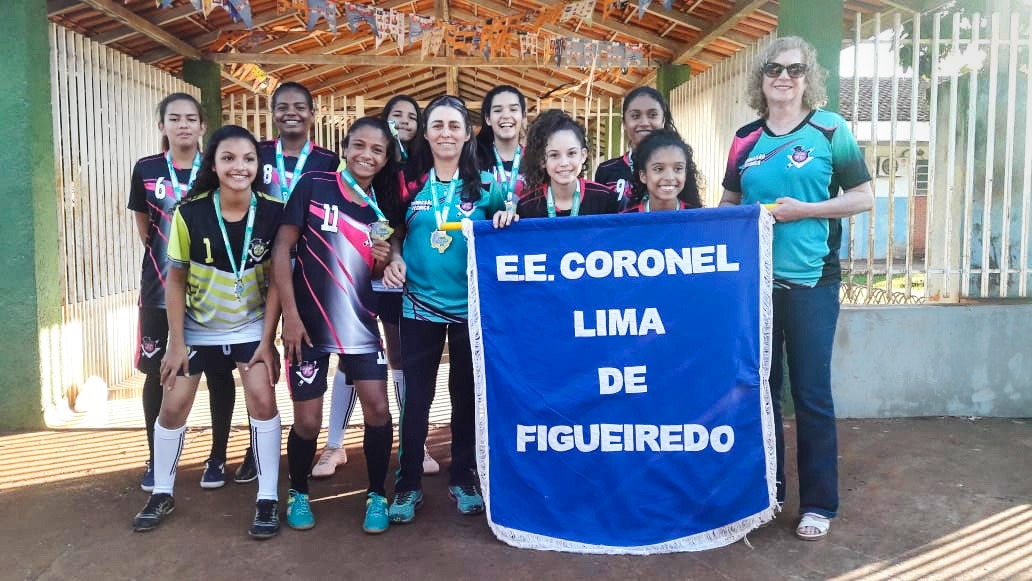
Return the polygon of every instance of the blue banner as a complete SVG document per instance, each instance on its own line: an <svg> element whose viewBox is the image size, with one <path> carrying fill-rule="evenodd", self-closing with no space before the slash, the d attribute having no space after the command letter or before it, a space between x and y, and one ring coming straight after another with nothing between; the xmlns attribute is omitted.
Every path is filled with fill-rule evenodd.
<svg viewBox="0 0 1032 581"><path fill-rule="evenodd" d="M730 544L773 517L775 507L773 418L768 388L771 324L771 216L758 206L522 221L498 231L487 221L469 223L470 320L478 405L478 464L490 526L500 540L519 547L581 552L642 554L706 549Z"/></svg>

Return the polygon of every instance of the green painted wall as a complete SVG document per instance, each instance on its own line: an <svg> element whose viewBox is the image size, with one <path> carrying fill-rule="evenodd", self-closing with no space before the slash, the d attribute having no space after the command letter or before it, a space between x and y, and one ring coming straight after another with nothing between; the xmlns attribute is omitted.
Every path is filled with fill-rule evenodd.
<svg viewBox="0 0 1032 581"><path fill-rule="evenodd" d="M691 70L689 66L685 65L677 65L667 64L659 67L657 71L656 84L656 88L669 104L671 90L688 81L691 75Z"/></svg>
<svg viewBox="0 0 1032 581"><path fill-rule="evenodd" d="M828 97L829 101L825 108L834 111L838 111L839 103L839 64L843 38L843 0L793 0L779 3L778 18L778 36L799 36L807 40L816 48L819 62L829 73L827 81Z"/></svg>
<svg viewBox="0 0 1032 581"><path fill-rule="evenodd" d="M223 119L221 95L221 72L219 63L207 61L197 61L186 59L183 64L182 77L184 81L201 89L201 100L207 127L205 142L211 134L223 125Z"/></svg>
<svg viewBox="0 0 1032 581"><path fill-rule="evenodd" d="M6 251L0 255L0 303L3 307L0 329L6 347L0 350L0 430L43 427L43 392L50 389L50 377L44 377L41 337L50 337L49 329L60 324L61 284L58 239L57 191L55 183L46 2L11 2L6 9L6 57L0 60L0 74L4 88L0 93L0 121L6 129L6 140L12 147L5 148L4 164L16 171L0 172L0 213L3 217L0 240Z"/></svg>

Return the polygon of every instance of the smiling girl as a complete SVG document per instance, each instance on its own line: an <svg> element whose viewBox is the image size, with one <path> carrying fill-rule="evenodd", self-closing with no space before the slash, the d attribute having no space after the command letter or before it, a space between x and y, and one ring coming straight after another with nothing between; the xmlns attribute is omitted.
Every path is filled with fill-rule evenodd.
<svg viewBox="0 0 1032 581"><path fill-rule="evenodd" d="M601 163L596 170L595 181L605 184L614 190L620 200L620 208L624 209L640 202L632 190L634 179L633 149L653 130L663 128L676 132L669 106L660 93L652 87L637 87L629 92L624 98L622 106L623 130L630 147L623 155Z"/></svg>
<svg viewBox="0 0 1032 581"><path fill-rule="evenodd" d="M603 185L580 177L587 155L587 144L584 128L566 113L559 110L547 110L537 117L529 129L524 166L526 189L517 207L517 214L522 218L573 216L616 213L618 209L617 197L611 189Z"/></svg>
<svg viewBox="0 0 1032 581"><path fill-rule="evenodd" d="M277 484L280 449L280 420L273 391L279 372L279 358L273 344L279 308L275 288L269 287L268 253L282 213L282 202L262 193L256 140L245 128L228 124L212 134L193 188L174 213L168 251L170 267L166 284L166 298L169 328L169 346L161 365L161 382L166 390L155 426L155 485L150 499L134 520L134 531L149 531L174 510L173 489L177 463L183 448L187 420L203 370L234 365L242 377L259 480L255 516L248 533L257 539L275 536L279 530Z"/></svg>
<svg viewBox="0 0 1032 581"><path fill-rule="evenodd" d="M698 185L698 172L692 156L692 150L676 132L660 129L653 132L642 141L634 151L633 160L637 170L634 187L635 197L641 199L640 203L626 210L627 213L701 208L701 203Z"/></svg>
<svg viewBox="0 0 1032 581"><path fill-rule="evenodd" d="M523 188L523 183L520 177L523 153L520 140L526 117L526 101L524 95L517 89L509 85L502 85L492 88L485 96L482 103L483 124L477 136L478 155L481 165L481 170L490 174L492 179L504 187L506 191L506 202L513 211Z"/></svg>

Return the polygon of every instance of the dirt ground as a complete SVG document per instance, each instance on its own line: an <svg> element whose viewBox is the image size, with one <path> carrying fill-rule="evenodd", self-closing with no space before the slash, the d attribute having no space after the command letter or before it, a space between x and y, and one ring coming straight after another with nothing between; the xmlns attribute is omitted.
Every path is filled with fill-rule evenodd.
<svg viewBox="0 0 1032 581"><path fill-rule="evenodd" d="M147 498L136 485L146 450L142 430L87 430L0 434L0 579L535 579L618 579L641 578L712 579L1032 579L1032 420L939 418L935 419L840 421L842 511L826 540L810 544L794 539L795 501L792 497L781 516L771 525L749 534L748 541L714 551L645 557L576 555L515 549L496 541L483 516L460 516L446 497L446 475L427 477L423 485L428 500L413 524L392 527L386 534L372 537L361 532L365 474L358 429L348 432L349 463L328 480L312 481L312 495L318 526L304 533L284 528L278 538L258 543L245 535L253 510L255 486L230 483L220 490L204 491L197 485L211 436L205 430L190 431L177 481L175 513L157 530L144 534L130 532L131 519ZM432 454L447 461L449 431L445 425L431 433ZM231 470L239 460L248 439L245 431L235 431L230 442ZM281 499L286 493L285 457L281 471Z"/></svg>

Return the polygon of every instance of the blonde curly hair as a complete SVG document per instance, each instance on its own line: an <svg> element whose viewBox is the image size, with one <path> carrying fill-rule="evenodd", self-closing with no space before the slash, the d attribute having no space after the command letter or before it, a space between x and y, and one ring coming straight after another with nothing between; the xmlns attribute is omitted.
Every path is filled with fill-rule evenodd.
<svg viewBox="0 0 1032 581"><path fill-rule="evenodd" d="M802 99L803 108L812 110L824 106L827 102L826 79L829 73L818 62L815 48L804 39L794 36L776 38L758 55L749 73L748 88L749 105L763 118L767 117L769 112L766 98L763 92L764 66L783 52L795 49L799 50L803 57L802 62L808 67L805 76L806 86Z"/></svg>

